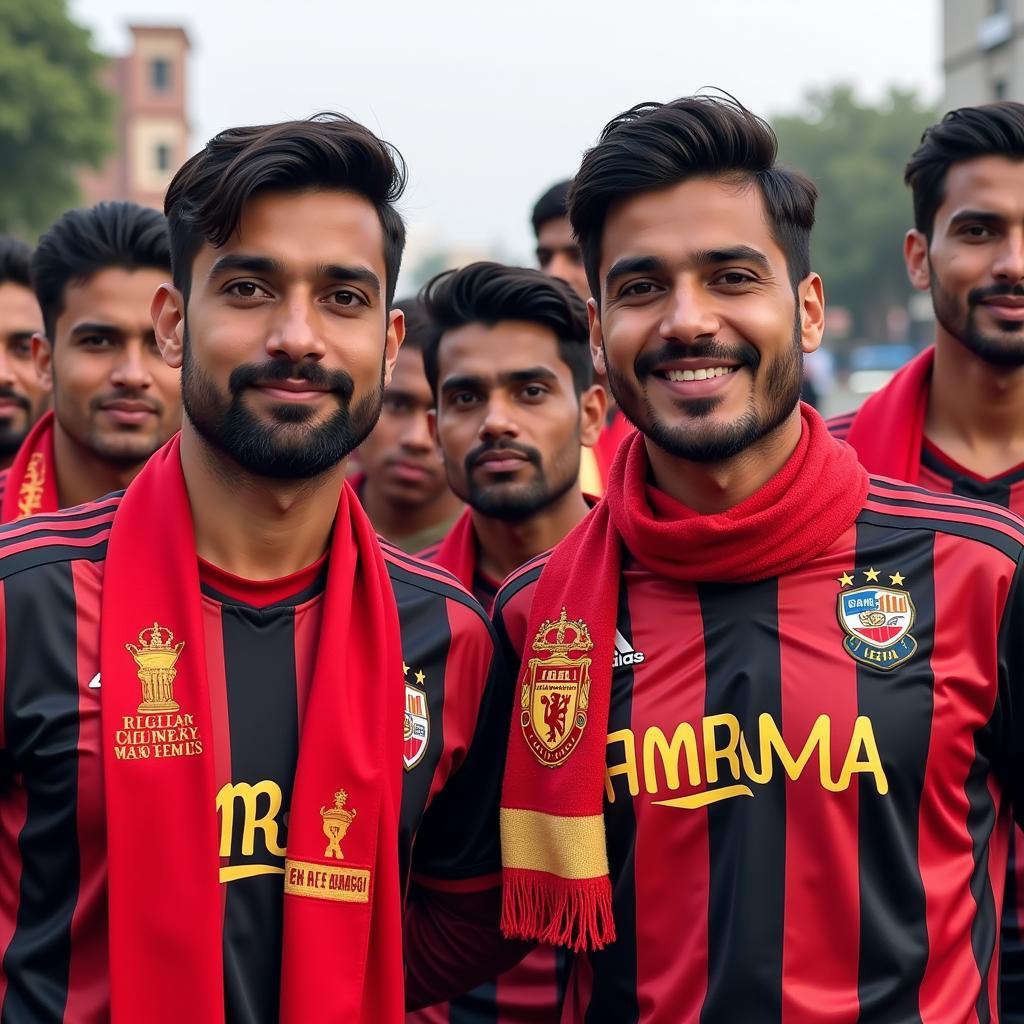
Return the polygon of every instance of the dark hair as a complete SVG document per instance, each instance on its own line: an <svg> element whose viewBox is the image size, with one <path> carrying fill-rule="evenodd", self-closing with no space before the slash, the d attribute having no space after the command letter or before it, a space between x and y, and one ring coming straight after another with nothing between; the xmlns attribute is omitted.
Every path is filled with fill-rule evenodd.
<svg viewBox="0 0 1024 1024"><path fill-rule="evenodd" d="M399 152L363 126L341 114L325 112L307 119L262 126L232 128L219 133L181 167L167 189L164 208L170 227L175 285L187 298L193 261L204 242L221 247L238 227L246 203L257 194L268 191L292 193L315 190L349 191L364 197L375 206L383 229L387 304L391 306L405 242L405 227L394 205L406 185L406 166Z"/></svg>
<svg viewBox="0 0 1024 1024"><path fill-rule="evenodd" d="M568 198L572 180L567 179L551 186L537 201L532 211L531 220L535 236L539 236L541 227L549 221L568 217Z"/></svg>
<svg viewBox="0 0 1024 1024"><path fill-rule="evenodd" d="M571 371L575 391L578 396L593 381L593 365L589 349L589 328L585 304L568 285L537 270L506 266L492 262L477 262L461 269L445 271L427 283L421 293L424 308L432 324L424 350L424 368L436 399L439 387L439 349L444 333L470 323L481 323L490 327L507 320L526 321L550 329L557 339L559 356Z"/></svg>
<svg viewBox="0 0 1024 1024"><path fill-rule="evenodd" d="M69 284L82 283L103 269L118 268L132 271L146 267L168 272L172 266L166 220L157 210L127 202L104 202L88 209L78 209L66 212L41 236L31 262L31 281L42 312L46 332L51 342L55 341L55 324L64 309L65 289Z"/></svg>
<svg viewBox="0 0 1024 1024"><path fill-rule="evenodd" d="M403 348L411 348L422 352L428 340L432 330L432 323L419 296L395 299L394 306L402 310L405 316L405 339L403 343Z"/></svg>
<svg viewBox="0 0 1024 1024"><path fill-rule="evenodd" d="M25 243L10 236L0 236L0 284L11 283L30 288L30 267L32 255L31 247Z"/></svg>
<svg viewBox="0 0 1024 1024"><path fill-rule="evenodd" d="M944 187L947 174L953 164L988 155L1003 156L1013 160L1024 160L1024 104L1008 101L973 107L963 107L949 112L937 123L924 130L920 144L911 157L905 169L904 181L912 189L915 227L930 239L934 226L935 216L944 199Z"/></svg>
<svg viewBox="0 0 1024 1024"><path fill-rule="evenodd" d="M731 97L701 95L681 98L668 103L642 102L608 122L597 144L585 153L569 197L569 215L582 250L584 265L593 296L600 297L599 269L603 228L611 207L620 201L697 177L716 177L756 183L763 198L774 238L786 257L789 276L794 288L810 271L810 231L813 226L817 188L801 174L776 167L777 139L770 126Z"/></svg>

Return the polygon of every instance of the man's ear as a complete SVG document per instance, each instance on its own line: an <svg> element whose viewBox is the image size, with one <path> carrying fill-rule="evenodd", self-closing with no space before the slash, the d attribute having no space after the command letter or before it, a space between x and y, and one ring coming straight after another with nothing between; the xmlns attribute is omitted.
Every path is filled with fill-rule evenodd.
<svg viewBox="0 0 1024 1024"><path fill-rule="evenodd" d="M394 367L397 360L399 350L405 338L406 329L404 313L401 309L393 309L389 314L385 345L385 374L384 383L385 387L390 384Z"/></svg>
<svg viewBox="0 0 1024 1024"><path fill-rule="evenodd" d="M39 331L32 335L31 344L32 358L37 378L47 391L52 391L53 385L53 352L52 345L48 338Z"/></svg>
<svg viewBox="0 0 1024 1024"><path fill-rule="evenodd" d="M928 239L922 232L912 229L907 232L904 241L904 257L909 279L914 288L923 291L929 291L931 286L931 271L928 253Z"/></svg>
<svg viewBox="0 0 1024 1024"><path fill-rule="evenodd" d="M154 327L156 341L165 363L172 368L180 369L183 361L184 343L185 303L181 292L170 283L163 283L158 287L151 304L151 317Z"/></svg>
<svg viewBox="0 0 1024 1024"><path fill-rule="evenodd" d="M799 305L801 348L805 355L818 349L821 343L824 331L825 305L823 286L820 276L812 272L799 285L797 295Z"/></svg>
<svg viewBox="0 0 1024 1024"><path fill-rule="evenodd" d="M594 384L582 392L579 399L580 417L580 442L585 447L591 447L596 444L605 425L607 404L607 394L602 386Z"/></svg>
<svg viewBox="0 0 1024 1024"><path fill-rule="evenodd" d="M587 300L588 318L590 330L590 343L591 355L596 373L600 376L607 375L607 370L603 344L603 335L596 301L592 298Z"/></svg>

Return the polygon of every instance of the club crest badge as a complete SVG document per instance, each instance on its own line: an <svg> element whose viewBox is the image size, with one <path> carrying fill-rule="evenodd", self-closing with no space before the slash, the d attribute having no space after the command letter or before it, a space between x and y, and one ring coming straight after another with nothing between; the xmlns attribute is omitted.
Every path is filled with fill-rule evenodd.
<svg viewBox="0 0 1024 1024"><path fill-rule="evenodd" d="M842 643L849 655L858 661L883 671L893 670L915 654L918 644L910 632L915 622L916 611L911 595L903 586L904 577L898 572L889 576L891 586L879 585L879 571L872 568L864 571L869 585L844 589L855 581L850 574L844 573L839 582L845 588L839 593L837 611L839 623L846 635Z"/></svg>
<svg viewBox="0 0 1024 1024"><path fill-rule="evenodd" d="M582 656L593 648L588 626L583 620L569 620L563 606L559 619L542 622L531 647L540 656L529 659L521 686L521 725L527 744L540 763L549 767L557 767L566 761L580 741L586 726L591 682L589 674L591 658Z"/></svg>
<svg viewBox="0 0 1024 1024"><path fill-rule="evenodd" d="M429 742L429 713L426 693L422 689L407 682L405 686L405 709L404 722L403 761L405 770L410 771L424 758ZM416 672L417 679L425 678L422 672Z"/></svg>

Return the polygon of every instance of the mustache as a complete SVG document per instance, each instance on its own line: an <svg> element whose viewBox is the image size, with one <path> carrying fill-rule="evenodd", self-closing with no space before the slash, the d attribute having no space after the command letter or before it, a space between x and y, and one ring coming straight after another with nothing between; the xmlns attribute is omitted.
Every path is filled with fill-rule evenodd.
<svg viewBox="0 0 1024 1024"><path fill-rule="evenodd" d="M29 400L24 396L9 387L0 387L0 400L12 401L26 411L30 411L31 406Z"/></svg>
<svg viewBox="0 0 1024 1024"><path fill-rule="evenodd" d="M128 389L119 389L94 397L90 402L90 408L94 410L100 409L107 402L120 400L133 401L143 403L154 413L161 414L164 409L163 403L156 400L151 396L145 393Z"/></svg>
<svg viewBox="0 0 1024 1024"><path fill-rule="evenodd" d="M967 297L968 305L975 305L992 298L1006 296L1024 298L1024 285L997 284L988 286L975 288L970 290Z"/></svg>
<svg viewBox="0 0 1024 1024"><path fill-rule="evenodd" d="M476 464L483 455L492 451L514 451L524 456L535 468L540 469L542 465L542 456L537 449L512 441L497 441L484 443L470 450L464 460L465 469L468 476Z"/></svg>
<svg viewBox="0 0 1024 1024"><path fill-rule="evenodd" d="M335 393L346 403L352 398L355 386L352 377L344 370L327 371L318 364L310 362L295 363L285 359L274 359L261 364L242 364L231 372L228 382L229 391L236 396L248 387L289 380L302 380L316 388Z"/></svg>
<svg viewBox="0 0 1024 1024"><path fill-rule="evenodd" d="M729 347L713 339L699 339L687 345L678 341L668 341L656 350L641 352L634 361L634 369L637 379L641 380L653 373L656 367L670 361L684 358L719 359L725 362L733 362L750 367L752 371L756 371L761 361L760 353L752 346Z"/></svg>

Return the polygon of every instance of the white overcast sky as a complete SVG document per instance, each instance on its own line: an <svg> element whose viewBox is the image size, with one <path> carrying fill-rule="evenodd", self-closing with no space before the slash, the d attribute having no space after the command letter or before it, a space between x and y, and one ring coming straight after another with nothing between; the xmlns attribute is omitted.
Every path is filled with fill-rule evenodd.
<svg viewBox="0 0 1024 1024"><path fill-rule="evenodd" d="M359 4L322 0L71 0L71 10L109 53L125 52L128 22L183 24L191 37L190 108L193 150L223 127L305 116L321 109L336 109L359 119L400 148L410 167L410 184L401 208L416 236L456 247L498 248L508 259L528 261L533 247L527 216L534 200L548 184L571 173L608 118L639 101L671 99L712 85L726 89L759 113L769 115L793 109L807 88L847 80L866 97L877 98L889 83L916 86L931 100L940 96L941 3L937 0L737 0L700 3L690 0L388 0Z"/></svg>

